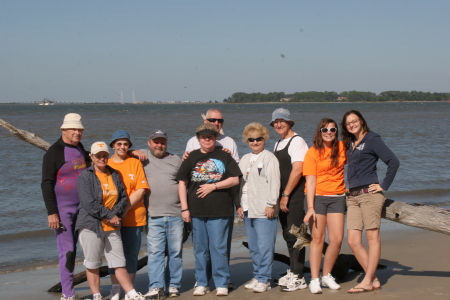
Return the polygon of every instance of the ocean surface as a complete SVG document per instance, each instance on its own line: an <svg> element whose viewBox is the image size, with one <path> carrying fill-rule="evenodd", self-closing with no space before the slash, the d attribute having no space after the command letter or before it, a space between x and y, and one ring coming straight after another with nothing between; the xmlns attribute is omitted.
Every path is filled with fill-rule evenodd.
<svg viewBox="0 0 450 300"><path fill-rule="evenodd" d="M344 113L353 108L361 111L372 130L380 134L385 142L400 160L401 165L394 182L386 194L387 198L410 203L418 202L428 204L450 201L450 103L411 103L401 102L397 103L348 103L236 104L156 104L146 105L120 104L100 104L58 105L50 106L0 104L0 118L18 128L34 133L51 144L61 136L59 128L66 113L75 112L81 115L85 129L82 142L87 150L94 141L104 141L109 143L113 132L120 129L127 130L131 135L134 148L145 148L150 130L161 129L169 134L168 151L181 156L189 138L193 136L197 127L202 123L201 113L205 113L208 108L217 107L224 113L224 132L236 140L241 157L249 151L248 147L241 139L242 129L250 122L260 122L268 126L271 136L265 147L271 151L278 137L268 124L273 110L281 106L289 109L295 122L294 130L311 146L312 136L320 119L326 117L335 119L339 124ZM0 191L0 248L2 252L0 259L0 273L56 265L57 252L53 230L47 228L47 217L40 189L41 169L43 151L15 137L0 126L0 168L1 172ZM234 236L245 235L242 225L236 225ZM381 161L378 166L380 180L384 177L385 167ZM79 249L77 257L83 256Z"/></svg>

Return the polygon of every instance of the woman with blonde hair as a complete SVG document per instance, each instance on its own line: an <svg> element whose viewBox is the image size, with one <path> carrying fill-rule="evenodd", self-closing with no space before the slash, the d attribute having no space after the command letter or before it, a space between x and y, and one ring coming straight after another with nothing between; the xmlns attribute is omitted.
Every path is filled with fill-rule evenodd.
<svg viewBox="0 0 450 300"><path fill-rule="evenodd" d="M252 152L243 156L239 163L240 170L244 174L241 180L241 190L240 194L241 206L238 210L239 217L243 218L249 246L249 250L253 261L253 278L245 284L245 289L251 289L255 292L264 292L271 289L271 276L275 246L277 226L277 219L279 208L278 202L280 186L280 177L279 164L278 160L273 153L264 149L266 141L269 139L269 133L266 127L259 123L250 123L245 128L242 135L243 142L247 143Z"/></svg>

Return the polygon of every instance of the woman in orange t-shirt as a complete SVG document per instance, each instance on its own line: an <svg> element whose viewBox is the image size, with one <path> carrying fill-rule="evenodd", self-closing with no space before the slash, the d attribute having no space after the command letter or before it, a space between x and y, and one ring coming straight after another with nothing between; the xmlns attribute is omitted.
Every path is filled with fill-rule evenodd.
<svg viewBox="0 0 450 300"><path fill-rule="evenodd" d="M344 216L346 209L345 195L344 168L346 161L346 150L344 144L338 140L338 132L337 123L331 119L325 118L320 121L315 134L312 147L306 153L303 166L303 174L306 178L306 184L307 212L303 222L309 222L312 234L312 241L310 245L310 255L311 281L309 286L312 293L316 294L322 292L321 285L336 290L341 288L330 273L339 254L344 232ZM321 283L319 279L320 265L326 232L328 228L329 244L325 255Z"/></svg>
<svg viewBox="0 0 450 300"><path fill-rule="evenodd" d="M141 161L128 156L128 150L132 145L130 135L125 130L120 130L113 133L110 147L114 149L114 154L108 161L108 165L118 171L125 188L128 199L124 214L122 217L122 225L121 232L126 262L126 268L133 283L137 270L139 249L140 251L143 228L146 224L147 220L147 211L143 200L144 194L150 190ZM120 287L116 278L115 278L113 270L109 269L113 286L111 290L111 299L120 299Z"/></svg>

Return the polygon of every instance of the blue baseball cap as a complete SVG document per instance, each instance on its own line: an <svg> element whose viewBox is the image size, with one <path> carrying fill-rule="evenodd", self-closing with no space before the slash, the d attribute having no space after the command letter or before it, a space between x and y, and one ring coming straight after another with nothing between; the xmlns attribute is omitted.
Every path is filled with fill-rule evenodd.
<svg viewBox="0 0 450 300"><path fill-rule="evenodd" d="M119 130L115 132L114 132L112 136L112 140L109 145L110 145L111 148L113 148L113 144L114 144L116 140L120 139L124 139L124 138L128 139L130 144L129 147L133 146L132 145L130 136L128 132L124 130Z"/></svg>

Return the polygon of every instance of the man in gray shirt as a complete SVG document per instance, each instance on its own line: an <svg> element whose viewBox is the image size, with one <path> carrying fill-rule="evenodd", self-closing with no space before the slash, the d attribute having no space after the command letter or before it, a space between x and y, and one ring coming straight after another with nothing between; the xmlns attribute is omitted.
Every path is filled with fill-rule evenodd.
<svg viewBox="0 0 450 300"><path fill-rule="evenodd" d="M145 195L148 213L148 231L147 235L148 249L148 261L149 289L148 293L144 295L147 299L156 299L165 298L165 271L169 271L168 293L170 297L175 297L180 295L179 290L181 282L182 272L182 243L184 223L181 216L181 206L178 193L178 182L174 180L181 164L181 159L177 156L167 152L167 134L161 130L155 130L150 133L148 143L149 149L141 149L147 155L147 159L142 162L151 191ZM165 263L166 248L167 250L167 267Z"/></svg>

